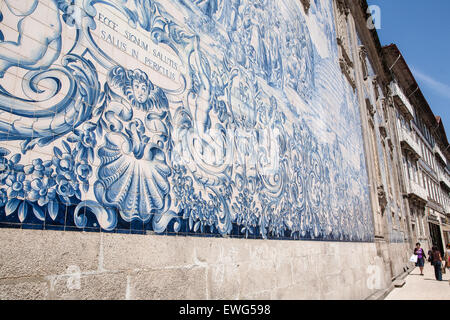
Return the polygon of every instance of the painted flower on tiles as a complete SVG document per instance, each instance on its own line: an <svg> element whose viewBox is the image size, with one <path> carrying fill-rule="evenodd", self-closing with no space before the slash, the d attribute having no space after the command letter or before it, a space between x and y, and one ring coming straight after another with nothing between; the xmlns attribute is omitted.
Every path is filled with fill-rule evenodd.
<svg viewBox="0 0 450 320"><path fill-rule="evenodd" d="M57 183L51 178L46 177L43 179L34 179L30 184L31 189L28 195L28 200L35 202L40 206L46 206L50 201L54 201L56 197L56 189L52 187Z"/></svg>
<svg viewBox="0 0 450 320"><path fill-rule="evenodd" d="M95 155L94 157L95 152L94 149L97 145L97 141L95 131L97 127L94 123L90 122L86 122L79 128L74 129L74 132L67 138L68 142L75 143L74 147L77 152L77 160L83 160L90 163L94 161Z"/></svg>
<svg viewBox="0 0 450 320"><path fill-rule="evenodd" d="M25 192L29 190L30 185L29 181L25 181L25 174L22 172L15 172L10 174L6 180L6 185L8 186L7 193L8 197L11 198L25 198Z"/></svg>
<svg viewBox="0 0 450 320"><path fill-rule="evenodd" d="M63 177L68 180L74 180L75 177L74 174L75 161L74 156L69 148L62 152L59 148L55 147L54 150L53 164L55 165L56 169L56 174Z"/></svg>
<svg viewBox="0 0 450 320"><path fill-rule="evenodd" d="M82 182L88 183L90 177L92 176L93 172L92 166L88 164L89 163L85 160L81 160L80 162L76 164L76 168L75 168L78 179Z"/></svg>

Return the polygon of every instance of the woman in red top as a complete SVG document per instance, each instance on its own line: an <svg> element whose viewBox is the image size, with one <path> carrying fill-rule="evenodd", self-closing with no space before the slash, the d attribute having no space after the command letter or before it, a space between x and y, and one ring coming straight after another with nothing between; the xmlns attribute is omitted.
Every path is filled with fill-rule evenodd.
<svg viewBox="0 0 450 320"><path fill-rule="evenodd" d="M442 259L441 254L437 246L433 246L432 251L432 260L435 271L435 274L436 280L441 281L442 281L442 269L441 271Z"/></svg>

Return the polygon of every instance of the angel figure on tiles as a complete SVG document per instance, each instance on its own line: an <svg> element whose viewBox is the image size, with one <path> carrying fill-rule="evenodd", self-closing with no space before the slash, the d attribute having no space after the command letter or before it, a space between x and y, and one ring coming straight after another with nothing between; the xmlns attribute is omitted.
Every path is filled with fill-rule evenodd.
<svg viewBox="0 0 450 320"><path fill-rule="evenodd" d="M125 221L137 219L147 222L154 213L162 213L168 208L168 195L170 188L168 180L171 171L166 161L171 145L171 119L168 107L168 100L163 90L153 84L146 73L141 70L128 70L120 66L115 66L109 73L102 107L103 114L99 122L105 130L105 143L99 148L98 152L101 162L98 172L98 180L96 184L96 199L104 205L116 207Z"/></svg>

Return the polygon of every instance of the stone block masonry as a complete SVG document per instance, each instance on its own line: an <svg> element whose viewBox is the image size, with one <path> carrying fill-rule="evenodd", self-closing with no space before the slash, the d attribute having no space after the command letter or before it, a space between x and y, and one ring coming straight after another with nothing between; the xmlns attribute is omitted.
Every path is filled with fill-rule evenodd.
<svg viewBox="0 0 450 320"><path fill-rule="evenodd" d="M46 231L1 229L0 237L0 299L335 299L364 299L381 288L370 288L372 273L367 267L375 265L376 251L375 244L369 243L262 240L246 240L226 238L211 238L207 240L198 237L143 235L125 235L106 233ZM355 254L359 258L355 264Z"/></svg>

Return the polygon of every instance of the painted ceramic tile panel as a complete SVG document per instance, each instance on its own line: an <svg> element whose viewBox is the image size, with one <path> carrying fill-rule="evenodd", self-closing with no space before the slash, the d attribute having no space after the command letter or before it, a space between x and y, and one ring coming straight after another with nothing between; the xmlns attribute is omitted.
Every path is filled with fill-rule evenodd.
<svg viewBox="0 0 450 320"><path fill-rule="evenodd" d="M307 16L298 0L164 0L2 0L1 4L0 45L0 225L7 227L137 233L191 234L256 238L305 239L349 241L373 241L373 226L357 98L341 72L337 60L337 48L331 0L313 0Z"/></svg>

